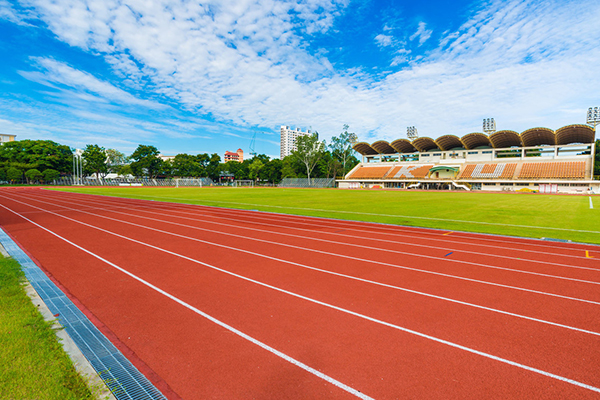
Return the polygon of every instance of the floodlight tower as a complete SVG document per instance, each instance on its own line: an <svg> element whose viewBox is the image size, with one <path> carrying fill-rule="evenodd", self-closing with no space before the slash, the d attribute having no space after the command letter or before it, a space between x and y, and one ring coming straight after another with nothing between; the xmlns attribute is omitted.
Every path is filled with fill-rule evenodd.
<svg viewBox="0 0 600 400"><path fill-rule="evenodd" d="M600 124L600 107L593 107L595 108L590 107L588 110L587 114L587 118L586 123L592 125L596 130L596 125Z"/></svg>
<svg viewBox="0 0 600 400"><path fill-rule="evenodd" d="M494 118L484 118L483 121L483 129L484 133L489 134L496 132L496 126Z"/></svg>
<svg viewBox="0 0 600 400"><path fill-rule="evenodd" d="M73 154L73 173L74 185L82 185L82 165L83 163L82 158L83 150L81 149L76 149L74 153Z"/></svg>
<svg viewBox="0 0 600 400"><path fill-rule="evenodd" d="M410 126L408 127L407 128L407 136L409 139L413 139L413 140L418 138L418 133L416 128L414 127L416 126Z"/></svg>

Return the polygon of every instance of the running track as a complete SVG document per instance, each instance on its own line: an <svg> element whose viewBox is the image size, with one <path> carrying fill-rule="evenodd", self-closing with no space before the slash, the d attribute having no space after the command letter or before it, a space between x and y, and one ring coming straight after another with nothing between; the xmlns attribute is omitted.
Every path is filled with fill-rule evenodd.
<svg viewBox="0 0 600 400"><path fill-rule="evenodd" d="M0 189L0 225L18 242L116 344L169 398L198 399L214 398L231 399L417 398L432 399L500 398L575 399L600 398L600 252L597 246L559 243L247 211L67 193L27 188Z"/></svg>

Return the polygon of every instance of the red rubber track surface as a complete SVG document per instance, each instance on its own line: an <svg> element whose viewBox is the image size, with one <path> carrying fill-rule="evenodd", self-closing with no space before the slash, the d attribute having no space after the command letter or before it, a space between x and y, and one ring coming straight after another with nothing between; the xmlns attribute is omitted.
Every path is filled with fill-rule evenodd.
<svg viewBox="0 0 600 400"><path fill-rule="evenodd" d="M285 399L370 397L379 399L410 398L439 399L492 398L583 399L600 397L600 249L596 246L472 234L229 209L58 192L36 189L9 188L0 190L0 224L60 284L159 387L168 387L169 397L186 399L233 398ZM247 339L251 338L296 360L295 364ZM244 337L204 316L199 311L248 336ZM320 372L322 376L300 367L298 363Z"/></svg>

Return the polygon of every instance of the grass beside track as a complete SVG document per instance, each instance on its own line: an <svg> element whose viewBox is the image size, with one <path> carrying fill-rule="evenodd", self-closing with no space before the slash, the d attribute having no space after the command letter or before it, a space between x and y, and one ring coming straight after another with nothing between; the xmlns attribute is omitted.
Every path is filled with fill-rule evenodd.
<svg viewBox="0 0 600 400"><path fill-rule="evenodd" d="M57 189L64 191L183 203L258 210L292 214L435 228L453 231L464 231L539 238L552 238L600 244L600 196L593 197L595 209L590 209L588 195L556 195L471 192L443 192L380 190L298 189L205 187L201 188L125 187L69 187Z"/></svg>
<svg viewBox="0 0 600 400"><path fill-rule="evenodd" d="M0 399L77 400L95 398L83 379L76 371L69 357L63 350L55 334L51 323L46 322L26 294L23 286L24 276L18 263L11 258L5 258L0 255Z"/></svg>

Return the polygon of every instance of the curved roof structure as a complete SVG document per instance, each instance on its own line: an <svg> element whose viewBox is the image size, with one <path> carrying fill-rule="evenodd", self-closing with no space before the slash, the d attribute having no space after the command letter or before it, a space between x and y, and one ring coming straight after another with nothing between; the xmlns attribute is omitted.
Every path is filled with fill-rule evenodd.
<svg viewBox="0 0 600 400"><path fill-rule="evenodd" d="M435 140L435 142L440 149L445 151L450 150L456 148L464 148L465 146L457 136L453 135L444 135Z"/></svg>
<svg viewBox="0 0 600 400"><path fill-rule="evenodd" d="M488 136L483 133L478 132L474 132L463 136L461 139L462 143L464 144L466 149L473 149L484 146L488 147L492 147L491 143Z"/></svg>
<svg viewBox="0 0 600 400"><path fill-rule="evenodd" d="M434 140L428 137L421 137L416 139L412 141L413 146L421 152L425 152L429 150L431 150L438 149L438 145L436 144Z"/></svg>
<svg viewBox="0 0 600 400"><path fill-rule="evenodd" d="M418 151L408 139L398 139L391 142L391 146L399 153L413 153Z"/></svg>
<svg viewBox="0 0 600 400"><path fill-rule="evenodd" d="M524 131L520 134L522 142L525 147L544 145L556 145L556 138L553 130L546 128L540 127L536 127Z"/></svg>
<svg viewBox="0 0 600 400"><path fill-rule="evenodd" d="M371 148L375 149L379 154L395 154L396 150L392 147L390 145L387 141L381 140L375 142L371 144Z"/></svg>
<svg viewBox="0 0 600 400"><path fill-rule="evenodd" d="M507 148L516 146L521 147L522 143L520 135L516 132L511 130L502 130L493 133L488 137L494 148Z"/></svg>
<svg viewBox="0 0 600 400"><path fill-rule="evenodd" d="M563 127L557 130L555 134L556 136L556 145L563 145L575 143L590 143L594 141L595 137L595 132L593 128L587 125L576 124Z"/></svg>
<svg viewBox="0 0 600 400"><path fill-rule="evenodd" d="M383 139L370 144L364 142L356 143L352 148L363 156L383 154L384 155L405 153L424 152L435 150L447 151L458 148L463 148L467 150L485 147L498 149L516 147L531 147L545 145L564 145L582 143L587 144L595 141L595 132L593 128L587 125L575 124L562 127L555 132L548 128L539 127L526 130L520 134L511 130L502 130L493 133L489 136L479 132L470 133L460 138L454 135L444 135L434 140L428 137L417 138L411 142L407 139L398 139L389 143Z"/></svg>
<svg viewBox="0 0 600 400"><path fill-rule="evenodd" d="M358 142L360 143L356 143L353 147L353 149L363 156L368 155L375 155L379 153L368 144L369 143L363 142Z"/></svg>

